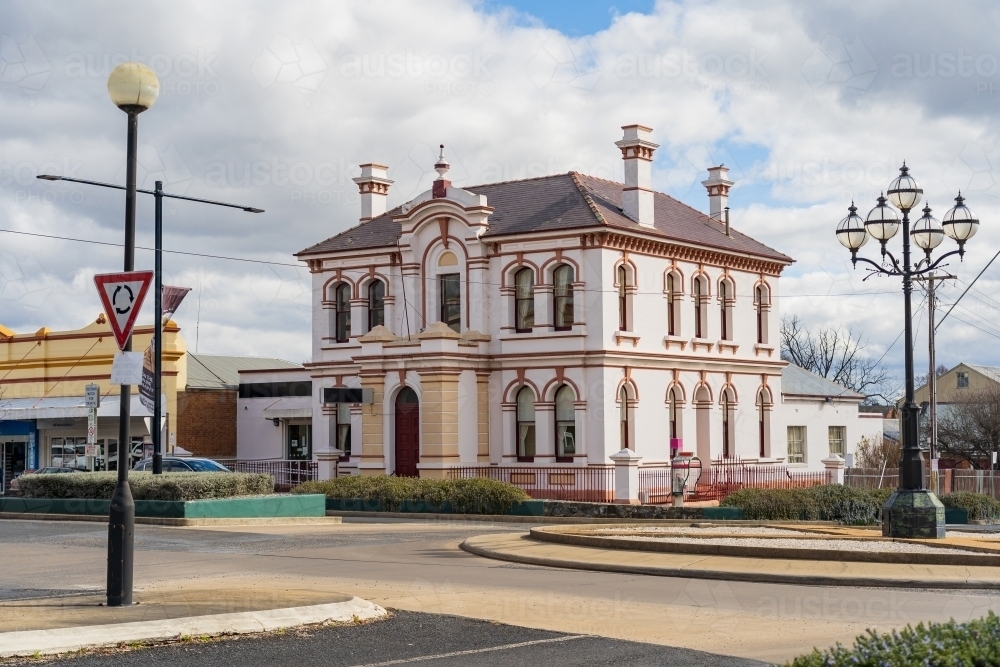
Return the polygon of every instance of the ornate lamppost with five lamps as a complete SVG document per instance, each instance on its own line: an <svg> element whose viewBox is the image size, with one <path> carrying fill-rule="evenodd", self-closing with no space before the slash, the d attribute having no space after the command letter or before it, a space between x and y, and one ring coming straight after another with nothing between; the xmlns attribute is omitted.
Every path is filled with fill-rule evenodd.
<svg viewBox="0 0 1000 667"><path fill-rule="evenodd" d="M905 397L901 412L902 459L900 464L898 488L887 501L882 510L882 531L885 536L907 538L943 538L945 534L944 509L940 501L926 486L923 458L918 443L919 409L914 400L914 377L911 296L913 278L933 271L947 258L953 255L964 257L965 244L978 231L979 221L965 204L960 192L954 205L940 222L932 216L930 207L925 205L922 216L911 226L909 214L920 202L923 192L904 163L897 178L892 181L884 196L880 195L875 206L863 221L852 201L848 214L837 226L836 234L840 243L850 250L852 263L856 267L858 260L871 265L869 276L880 275L902 277L904 300ZM882 264L856 255L867 242L870 236L881 244ZM887 248L887 242L896 236L901 227L903 232L901 263ZM932 254L946 235L956 241L959 247L932 259ZM926 256L914 265L911 261L911 240ZM902 213L901 220L895 209Z"/></svg>

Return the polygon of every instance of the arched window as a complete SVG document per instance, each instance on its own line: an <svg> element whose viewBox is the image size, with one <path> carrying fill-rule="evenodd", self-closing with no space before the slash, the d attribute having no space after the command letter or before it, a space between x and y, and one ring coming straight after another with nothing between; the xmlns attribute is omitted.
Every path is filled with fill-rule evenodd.
<svg viewBox="0 0 1000 667"><path fill-rule="evenodd" d="M524 268L515 273L515 326L516 332L521 333L531 332L534 324L534 275L532 269Z"/></svg>
<svg viewBox="0 0 1000 667"><path fill-rule="evenodd" d="M627 271L624 265L620 265L617 271L618 293L619 321L619 331L628 331L628 314L627 291Z"/></svg>
<svg viewBox="0 0 1000 667"><path fill-rule="evenodd" d="M629 449L631 444L630 412L628 403L629 397L627 386L623 385L620 391L619 396L620 407L619 410L620 434L620 441L621 449Z"/></svg>
<svg viewBox="0 0 1000 667"><path fill-rule="evenodd" d="M566 331L571 329L575 319L573 290L574 270L570 265L561 265L553 272L554 294L554 315L553 319L555 331Z"/></svg>
<svg viewBox="0 0 1000 667"><path fill-rule="evenodd" d="M677 279L673 273L667 274L667 334L671 336L679 335L678 330L679 300L677 292Z"/></svg>
<svg viewBox="0 0 1000 667"><path fill-rule="evenodd" d="M756 312L757 344L766 344L768 324L767 319L767 312L769 308L769 294L767 288L762 284L758 284L755 289L755 297L754 297Z"/></svg>
<svg viewBox="0 0 1000 667"><path fill-rule="evenodd" d="M535 397L533 391L528 387L523 387L517 394L516 418L517 422L517 457L519 462L532 462L535 455Z"/></svg>
<svg viewBox="0 0 1000 667"><path fill-rule="evenodd" d="M703 305L703 281L701 277L696 277L693 283L694 317L695 331L695 338L704 338Z"/></svg>
<svg viewBox="0 0 1000 667"><path fill-rule="evenodd" d="M555 429L556 457L557 462L571 462L576 452L575 425L575 411L574 404L575 394L572 388L567 385L562 385L555 394L555 411L556 425Z"/></svg>
<svg viewBox="0 0 1000 667"><path fill-rule="evenodd" d="M769 393L766 389L762 388L758 393L757 399L758 417L758 430L759 458L766 458L770 456L770 413L771 401Z"/></svg>
<svg viewBox="0 0 1000 667"><path fill-rule="evenodd" d="M349 284L345 283L341 283L335 287L335 334L336 342L341 343L348 342L351 334L351 306L350 302L351 294L351 288Z"/></svg>
<svg viewBox="0 0 1000 667"><path fill-rule="evenodd" d="M461 294L460 273L439 275L440 297L440 320L457 332L461 332Z"/></svg>
<svg viewBox="0 0 1000 667"><path fill-rule="evenodd" d="M728 279L724 279L719 284L720 322L720 339L727 341L732 340L732 305L734 298L735 291L731 283Z"/></svg>
<svg viewBox="0 0 1000 667"><path fill-rule="evenodd" d="M722 432L723 448L722 457L726 459L733 457L735 450L735 444L733 441L733 410L735 401L731 388L727 387L723 389L721 397L722 417Z"/></svg>
<svg viewBox="0 0 1000 667"><path fill-rule="evenodd" d="M676 387L672 387L668 391L667 402L669 433L669 439L682 438L680 429L681 423L681 412L679 392Z"/></svg>
<svg viewBox="0 0 1000 667"><path fill-rule="evenodd" d="M376 326L384 326L385 322L384 307L385 286L383 282L379 280L374 280L368 287L368 329L369 331Z"/></svg>

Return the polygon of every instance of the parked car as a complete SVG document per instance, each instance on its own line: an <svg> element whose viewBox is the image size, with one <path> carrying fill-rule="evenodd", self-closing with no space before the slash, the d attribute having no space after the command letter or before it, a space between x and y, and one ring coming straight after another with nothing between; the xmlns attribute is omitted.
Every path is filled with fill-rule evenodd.
<svg viewBox="0 0 1000 667"><path fill-rule="evenodd" d="M79 472L77 468L57 466L51 466L33 470L27 470L19 476L11 480L8 490L10 495L15 496L20 495L20 484L19 479L25 475L34 474L53 474L72 473Z"/></svg>
<svg viewBox="0 0 1000 667"><path fill-rule="evenodd" d="M218 462L205 458L183 457L164 457L162 470L164 473L173 472L232 472L227 468ZM134 471L152 471L152 459L144 459L136 464L133 468Z"/></svg>

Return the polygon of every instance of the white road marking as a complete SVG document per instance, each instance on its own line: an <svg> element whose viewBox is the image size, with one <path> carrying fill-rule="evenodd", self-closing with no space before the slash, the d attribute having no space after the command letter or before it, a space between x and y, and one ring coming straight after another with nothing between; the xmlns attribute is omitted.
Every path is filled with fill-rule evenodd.
<svg viewBox="0 0 1000 667"><path fill-rule="evenodd" d="M507 650L542 644L564 642L588 637L588 635L573 635L569 636L523 642L491 647L415 657L353 666L354 667L386 667L437 659Z"/></svg>

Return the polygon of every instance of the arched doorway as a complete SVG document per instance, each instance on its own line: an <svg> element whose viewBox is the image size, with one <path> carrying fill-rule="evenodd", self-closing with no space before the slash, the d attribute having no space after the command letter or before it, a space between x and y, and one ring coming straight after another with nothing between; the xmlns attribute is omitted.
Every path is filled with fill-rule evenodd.
<svg viewBox="0 0 1000 667"><path fill-rule="evenodd" d="M398 476L417 477L418 473L417 465L419 461L419 403L417 395L412 388L404 387L396 397L395 406L395 469L394 473Z"/></svg>

